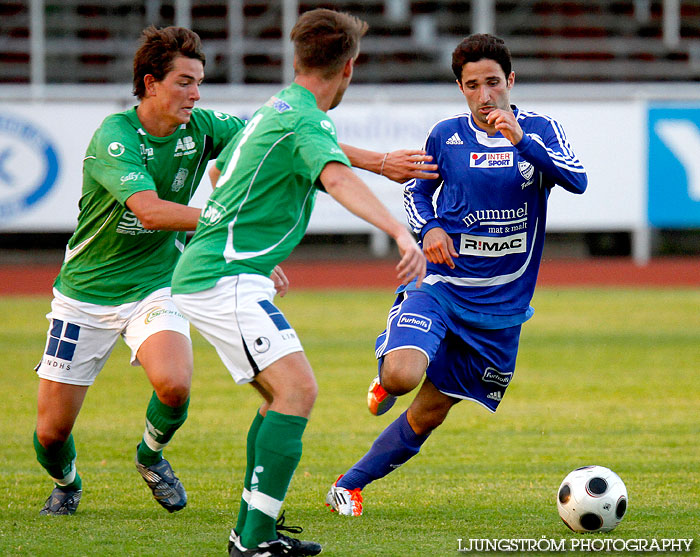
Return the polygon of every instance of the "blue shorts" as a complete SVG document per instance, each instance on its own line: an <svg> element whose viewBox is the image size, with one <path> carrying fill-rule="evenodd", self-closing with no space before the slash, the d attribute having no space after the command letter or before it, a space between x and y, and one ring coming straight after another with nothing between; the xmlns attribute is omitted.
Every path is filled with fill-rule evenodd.
<svg viewBox="0 0 700 557"><path fill-rule="evenodd" d="M426 375L439 391L450 397L472 400L495 412L514 374L520 334L521 325L500 329L481 329L468 325L455 316L451 315L428 293L419 291L410 291L399 294L389 313L386 330L377 337L376 352L380 367L385 354L397 349L410 348L423 352L429 361Z"/></svg>

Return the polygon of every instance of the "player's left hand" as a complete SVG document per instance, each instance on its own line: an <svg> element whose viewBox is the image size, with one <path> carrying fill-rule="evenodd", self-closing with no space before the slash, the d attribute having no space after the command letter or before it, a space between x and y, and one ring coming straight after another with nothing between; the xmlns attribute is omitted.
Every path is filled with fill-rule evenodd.
<svg viewBox="0 0 700 557"><path fill-rule="evenodd" d="M276 292L283 298L288 291L289 287L289 281L285 274L280 266L275 266L269 278L273 281L275 288Z"/></svg>
<svg viewBox="0 0 700 557"><path fill-rule="evenodd" d="M501 132L503 136L507 139L515 146L523 138L523 131L516 119L514 114L511 110L498 109L495 109L488 114L487 120L490 125L494 126L496 130Z"/></svg>
<svg viewBox="0 0 700 557"><path fill-rule="evenodd" d="M381 175L386 177L395 182L402 183L414 178L423 179L436 179L440 176L435 172L438 168L436 164L426 164L432 161L432 156L428 155L422 150L409 150L406 149L393 151L388 153L382 170Z"/></svg>

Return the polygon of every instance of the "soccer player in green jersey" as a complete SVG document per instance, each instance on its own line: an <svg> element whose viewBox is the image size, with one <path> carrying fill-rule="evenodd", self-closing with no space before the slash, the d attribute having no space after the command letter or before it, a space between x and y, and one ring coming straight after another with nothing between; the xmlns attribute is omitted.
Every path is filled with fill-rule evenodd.
<svg viewBox="0 0 700 557"><path fill-rule="evenodd" d="M170 295L170 276L184 246L184 231L194 230L201 211L187 206L209 163L245 124L239 119L224 113L196 108L205 60L198 35L186 29L171 27L163 29L146 28L134 60L134 93L140 101L136 108L107 117L92 138L84 158L83 185L77 229L68 243L65 259L55 283L46 350L36 370L39 376L38 413L34 444L38 460L56 484L40 514L74 514L82 494L82 480L75 467L76 451L71 432L87 392L121 335L131 350L131 364L142 365L154 389L147 409L145 433L137 449L136 466L158 502L171 513L185 507L186 492L161 453L186 418L193 365L188 323L173 304ZM428 159L421 151L399 150L387 155L345 146L356 165L400 181L436 167L421 164ZM274 268L270 277L282 295L288 286L282 269Z"/></svg>
<svg viewBox="0 0 700 557"><path fill-rule="evenodd" d="M399 223L350 169L350 162L337 142L335 126L325 112L339 104L349 83L366 24L353 16L319 8L302 14L291 32L295 50L295 82L262 105L221 156L226 158L215 188L201 214L194 237L175 268L172 285L173 299L180 310L215 348L237 384L250 383L264 398L247 436L247 466L237 524L230 534L229 551L231 556L314 555L322 551L319 543L296 540L276 532L276 521L302 452L302 436L317 394L316 380L296 333L273 303L275 288L268 275L299 243L308 225L317 192L322 189L355 214L389 234L396 241L401 257L396 271L402 284L416 278L420 284L425 272L425 259L407 228Z"/></svg>

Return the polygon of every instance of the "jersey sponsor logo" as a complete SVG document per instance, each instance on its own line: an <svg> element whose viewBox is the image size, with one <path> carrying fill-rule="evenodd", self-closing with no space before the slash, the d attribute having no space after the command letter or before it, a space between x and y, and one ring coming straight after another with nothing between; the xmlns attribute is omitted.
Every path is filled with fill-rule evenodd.
<svg viewBox="0 0 700 557"><path fill-rule="evenodd" d="M116 233L131 235L148 234L156 232L155 230L146 230L132 211L126 211L123 215L116 227Z"/></svg>
<svg viewBox="0 0 700 557"><path fill-rule="evenodd" d="M174 178L171 188L173 192L178 192L184 186L189 173L188 169L184 168L179 168Z"/></svg>
<svg viewBox="0 0 700 557"><path fill-rule="evenodd" d="M30 122L14 118L0 113L0 215L4 223L26 211L31 210L35 204L44 198L54 186L60 171L59 159L55 148L49 137Z"/></svg>
<svg viewBox="0 0 700 557"><path fill-rule="evenodd" d="M502 372L492 367L487 367L484 371L482 378L482 381L490 383L494 383L499 385L505 387L509 384L513 376L513 372Z"/></svg>
<svg viewBox="0 0 700 557"><path fill-rule="evenodd" d="M52 319L45 351L45 357L42 363L43 365L68 371L71 369L71 365L63 362L71 362L73 359L80 333L80 326L57 319Z"/></svg>
<svg viewBox="0 0 700 557"><path fill-rule="evenodd" d="M268 102L267 104L279 113L282 113L292 109L291 105L290 105L285 101L273 96Z"/></svg>
<svg viewBox="0 0 700 557"><path fill-rule="evenodd" d="M143 144L140 144L140 149L142 157L145 157L147 161L153 159L154 157L154 151L152 147L147 147Z"/></svg>
<svg viewBox="0 0 700 557"><path fill-rule="evenodd" d="M470 212L462 219L467 226L471 226L477 223L492 225L508 225L501 231L492 233L511 232L525 228L526 221L528 213L527 206L527 202L525 202L522 207L515 209L481 209Z"/></svg>
<svg viewBox="0 0 700 557"><path fill-rule="evenodd" d="M503 237L481 236L475 235L461 234L459 254L463 255L470 255L486 257L500 257L505 255L526 252L526 233L525 232Z"/></svg>
<svg viewBox="0 0 700 557"><path fill-rule="evenodd" d="M178 138L177 143L175 148L174 157L179 157L192 154L197 152L196 145L192 137L191 136L187 136L183 138Z"/></svg>
<svg viewBox="0 0 700 557"><path fill-rule="evenodd" d="M120 179L122 185L130 181L137 181L143 178L144 174L141 172L133 171L128 174L121 176Z"/></svg>
<svg viewBox="0 0 700 557"><path fill-rule="evenodd" d="M210 226L215 225L221 221L225 213L225 209L224 206L213 200L209 200L202 212L199 220L205 225Z"/></svg>
<svg viewBox="0 0 700 557"><path fill-rule="evenodd" d="M156 319L163 316L174 316L180 318L184 320L186 318L181 314L175 310L159 307L157 307L147 313L144 320L144 324L148 324L152 322Z"/></svg>
<svg viewBox="0 0 700 557"><path fill-rule="evenodd" d="M271 344L269 339L265 337L258 337L253 344L254 350L258 353L266 353L269 349Z"/></svg>
<svg viewBox="0 0 700 557"><path fill-rule="evenodd" d="M215 112L213 113L216 118L222 121L227 121L230 117L230 115L228 114L217 111L213 111Z"/></svg>
<svg viewBox="0 0 700 557"><path fill-rule="evenodd" d="M405 313L400 316L397 325L399 327L404 327L413 328L427 333L430 329L432 324L432 320L418 314L410 313Z"/></svg>
<svg viewBox="0 0 700 557"><path fill-rule="evenodd" d="M335 135L336 134L335 129L333 123L329 120L321 120L320 125L324 130L328 131L331 135Z"/></svg>
<svg viewBox="0 0 700 557"><path fill-rule="evenodd" d="M463 145L463 141L462 140L457 132L455 132L451 137L446 140L445 144L448 145Z"/></svg>
<svg viewBox="0 0 700 557"><path fill-rule="evenodd" d="M119 142L115 141L109 144L107 150L109 155L116 158L121 156L125 152L125 148L123 144Z"/></svg>
<svg viewBox="0 0 700 557"><path fill-rule="evenodd" d="M488 168L513 167L513 153L509 151L503 152L496 152L476 153L472 152L470 158L470 167L475 168Z"/></svg>

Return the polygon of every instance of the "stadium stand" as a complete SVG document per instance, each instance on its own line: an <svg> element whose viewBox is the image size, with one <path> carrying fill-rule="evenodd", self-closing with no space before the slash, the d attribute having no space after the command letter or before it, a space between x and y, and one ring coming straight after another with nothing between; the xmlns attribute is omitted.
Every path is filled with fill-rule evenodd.
<svg viewBox="0 0 700 557"><path fill-rule="evenodd" d="M474 15L478 7L485 11L494 33L506 38L512 50L520 81L550 82L700 81L700 2L685 0L603 0L579 2L568 0L441 0L421 1L399 0L299 0L299 11L317 7L331 7L355 14L370 22L370 32L364 41L355 81L362 83L428 83L450 79L449 55L457 41L477 28ZM150 22L160 26L175 24L178 0L7 0L0 3L0 83L27 83L31 81L31 5L43 6L43 17L46 83L129 83L134 43L140 30ZM191 0L188 18L192 28L202 36L208 57L207 80L213 83L276 83L282 81L283 0Z"/></svg>

